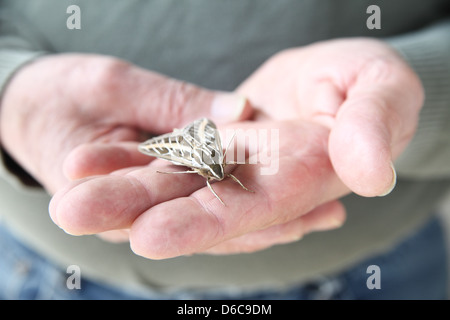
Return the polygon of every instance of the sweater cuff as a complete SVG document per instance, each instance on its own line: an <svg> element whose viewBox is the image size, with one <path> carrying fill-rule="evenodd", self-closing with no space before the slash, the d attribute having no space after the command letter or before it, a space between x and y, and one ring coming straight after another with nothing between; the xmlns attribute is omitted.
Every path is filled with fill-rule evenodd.
<svg viewBox="0 0 450 320"><path fill-rule="evenodd" d="M414 178L425 178L450 177L450 35L450 20L415 33L387 39L388 43L401 54L421 79L425 92L425 102L420 114L419 124L415 135L405 151L395 162L396 171L401 175Z"/></svg>

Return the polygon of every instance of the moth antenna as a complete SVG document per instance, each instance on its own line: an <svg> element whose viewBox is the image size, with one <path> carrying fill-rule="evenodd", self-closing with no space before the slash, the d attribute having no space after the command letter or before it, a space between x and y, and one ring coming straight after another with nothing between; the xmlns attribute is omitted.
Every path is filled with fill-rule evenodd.
<svg viewBox="0 0 450 320"><path fill-rule="evenodd" d="M225 162L225 158L228 150L236 135L236 131L234 131L234 133L228 144L228 145L224 153L223 157L224 161L224 165L226 164Z"/></svg>

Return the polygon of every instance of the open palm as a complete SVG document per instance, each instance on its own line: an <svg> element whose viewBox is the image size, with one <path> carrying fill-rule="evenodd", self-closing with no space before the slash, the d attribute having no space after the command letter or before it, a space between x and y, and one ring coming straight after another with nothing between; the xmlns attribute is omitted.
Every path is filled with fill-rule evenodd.
<svg viewBox="0 0 450 320"><path fill-rule="evenodd" d="M423 99L423 90L418 79L412 71L392 49L378 41L356 39L324 43L284 52L272 58L239 87L237 91L248 98L259 110L252 121L236 123L223 128L250 130L276 130L279 142L270 145L270 154L276 154L277 171L272 174L262 174L263 164L238 165L232 173L255 193L248 193L230 179L213 184L214 189L227 205L223 206L207 187L203 178L196 175L163 175L156 171L176 171L166 161L149 159L146 165L136 159L137 143L95 145L87 144L72 152L66 160L67 172L77 178L82 177L83 168L94 168L99 153L106 164L118 158L127 159L107 174L87 177L72 183L56 194L51 203L50 212L54 221L68 232L74 234L104 233L113 230L130 230L125 234L135 252L146 257L157 259L202 252L217 253L251 252L277 244L298 240L308 232L339 227L345 219L345 210L337 199L351 191L366 196L382 195L390 191L396 182L392 162L404 150L414 133ZM267 154L267 146L261 145L250 156L263 156Z"/></svg>

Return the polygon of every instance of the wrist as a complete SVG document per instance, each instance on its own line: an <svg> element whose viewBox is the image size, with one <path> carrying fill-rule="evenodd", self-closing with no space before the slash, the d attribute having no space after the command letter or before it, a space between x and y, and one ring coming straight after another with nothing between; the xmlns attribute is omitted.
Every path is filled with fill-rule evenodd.
<svg viewBox="0 0 450 320"><path fill-rule="evenodd" d="M0 50L0 123L2 123L2 110L3 100L4 94L10 81L16 73L18 71L24 66L34 60L38 57L44 54L44 52L29 51L19 50ZM2 137L0 133L0 143L2 141ZM0 132L2 128L0 124ZM3 142L1 145L3 146Z"/></svg>
<svg viewBox="0 0 450 320"><path fill-rule="evenodd" d="M44 54L43 52L39 52L20 50L0 50L0 124L5 120L2 117L2 106L3 96L11 79L18 70L38 57ZM1 149L0 150L0 165L3 177L12 183L16 184L20 184L28 186L39 186L39 183L15 161L3 147L2 135L0 134ZM0 127L0 133L2 128Z"/></svg>

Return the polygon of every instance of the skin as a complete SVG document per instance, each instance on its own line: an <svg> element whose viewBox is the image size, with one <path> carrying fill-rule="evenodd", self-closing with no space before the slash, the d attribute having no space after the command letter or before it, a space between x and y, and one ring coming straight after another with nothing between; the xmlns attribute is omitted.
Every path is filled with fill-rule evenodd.
<svg viewBox="0 0 450 320"><path fill-rule="evenodd" d="M53 195L49 209L52 220L69 234L97 234L111 241L129 240L134 253L154 260L196 253L224 254L256 251L278 244L296 241L309 232L332 229L344 224L345 210L338 199L349 192L371 197L387 194L396 183L392 163L404 150L414 134L424 97L420 80L396 52L382 42L368 39L342 39L283 51L271 58L257 70L231 95L207 90L173 80L109 57L78 55L49 56L25 66L13 77L4 94L0 117L2 146ZM279 169L276 175L260 175L261 165L239 165L232 173L255 193L247 192L229 178L212 185L227 205L223 206L206 187L204 178L194 174L166 175L156 173L173 169L167 162L138 154L137 145L149 133L158 134L170 131L202 116L211 117L223 130L231 128L256 129L277 129L279 133Z"/></svg>

